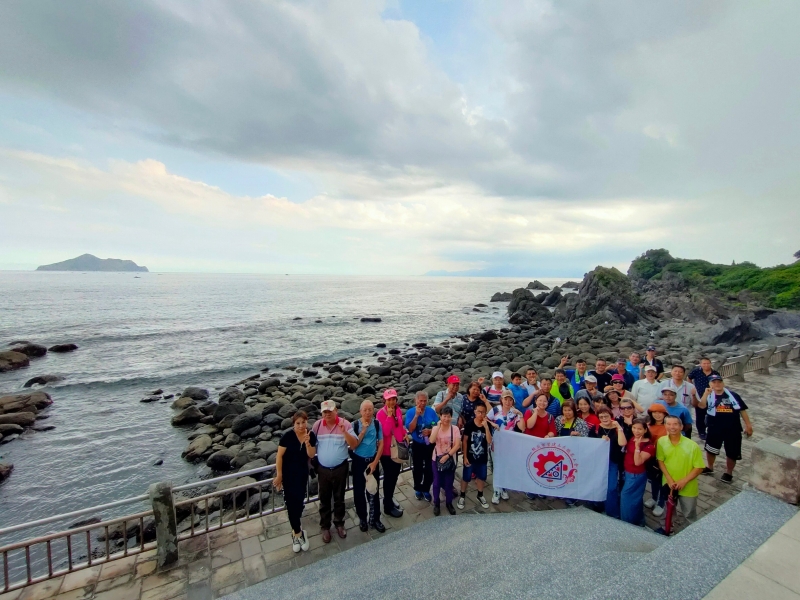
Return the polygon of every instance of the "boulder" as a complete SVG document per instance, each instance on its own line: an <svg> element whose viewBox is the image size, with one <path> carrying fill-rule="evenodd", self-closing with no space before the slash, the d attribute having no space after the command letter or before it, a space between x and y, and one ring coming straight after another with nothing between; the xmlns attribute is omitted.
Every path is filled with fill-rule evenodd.
<svg viewBox="0 0 800 600"><path fill-rule="evenodd" d="M14 468L13 464L0 463L0 482L2 482L10 476Z"/></svg>
<svg viewBox="0 0 800 600"><path fill-rule="evenodd" d="M171 404L171 409L182 410L191 406L195 405L195 400L187 396L182 396L177 399Z"/></svg>
<svg viewBox="0 0 800 600"><path fill-rule="evenodd" d="M262 414L259 412L245 412L245 413L238 415L234 420L231 426L232 432L240 435L247 430L257 426L260 427L262 419Z"/></svg>
<svg viewBox="0 0 800 600"><path fill-rule="evenodd" d="M29 388L35 385L43 385L64 380L64 377L53 375L44 375L29 379L23 386L25 388Z"/></svg>
<svg viewBox="0 0 800 600"><path fill-rule="evenodd" d="M212 413L215 422L221 422L226 416L232 415L235 417L246 412L247 410L243 404L237 403L231 403L229 404L224 404L216 405Z"/></svg>
<svg viewBox="0 0 800 600"><path fill-rule="evenodd" d="M239 389L235 387L229 387L219 394L219 404L234 403L243 403L246 398L245 394Z"/></svg>
<svg viewBox="0 0 800 600"><path fill-rule="evenodd" d="M172 425L176 426L195 423L204 417L203 413L195 406L190 406L171 418Z"/></svg>
<svg viewBox="0 0 800 600"><path fill-rule="evenodd" d="M318 375L318 371L315 369L304 369L302 372L303 377L313 377L317 375Z"/></svg>
<svg viewBox="0 0 800 600"><path fill-rule="evenodd" d="M561 299L561 289L555 288L545 297L541 304L546 307L553 307L557 305Z"/></svg>
<svg viewBox="0 0 800 600"><path fill-rule="evenodd" d="M263 423L268 426L273 427L278 426L282 423L283 419L280 415L273 413L266 415L263 419Z"/></svg>
<svg viewBox="0 0 800 600"><path fill-rule="evenodd" d="M359 320L362 322L371 322L378 323L383 321L380 317L363 317Z"/></svg>
<svg viewBox="0 0 800 600"><path fill-rule="evenodd" d="M208 467L215 471L227 471L231 469L231 462L236 457L236 453L230 449L226 449L215 452L209 456L206 462Z"/></svg>
<svg viewBox="0 0 800 600"><path fill-rule="evenodd" d="M239 470L239 472L244 472L250 470L266 467L267 463L265 459L259 458L246 463ZM265 473L261 473L257 474L251 475L250 476L257 480L265 479Z"/></svg>
<svg viewBox="0 0 800 600"><path fill-rule="evenodd" d="M7 424L15 424L24 427L30 427L35 423L36 415L31 412L19 412L17 413L12 413L0 414L0 425Z"/></svg>
<svg viewBox="0 0 800 600"><path fill-rule="evenodd" d="M512 300L512 293L508 292L497 292L491 296L490 302L506 302Z"/></svg>
<svg viewBox="0 0 800 600"><path fill-rule="evenodd" d="M210 435L205 434L199 436L192 440L181 456L188 461L192 462L200 459L205 452L212 446L212 439Z"/></svg>
<svg viewBox="0 0 800 600"><path fill-rule="evenodd" d="M383 365L373 365L367 368L370 375L385 376L391 375L391 367Z"/></svg>
<svg viewBox="0 0 800 600"><path fill-rule="evenodd" d="M12 348L12 351L24 354L31 358L35 358L44 356L47 352L47 348L41 345L32 343L29 343Z"/></svg>
<svg viewBox="0 0 800 600"><path fill-rule="evenodd" d="M0 353L0 372L4 372L21 368L29 365L29 358L26 354L14 351L5 351Z"/></svg>
<svg viewBox="0 0 800 600"><path fill-rule="evenodd" d="M182 396L189 397L195 400L206 400L209 398L209 394L208 390L202 388L196 387L188 387L183 391Z"/></svg>
<svg viewBox="0 0 800 600"><path fill-rule="evenodd" d="M280 387L280 379L273 377L264 380L259 384L258 388L259 394L264 394L268 388L273 387Z"/></svg>
<svg viewBox="0 0 800 600"><path fill-rule="evenodd" d="M35 391L0 397L0 414L16 412L31 412L35 413L51 405L53 400L50 395L45 392L39 391Z"/></svg>
<svg viewBox="0 0 800 600"><path fill-rule="evenodd" d="M706 343L713 345L722 344L733 344L761 339L764 337L763 331L748 319L738 315L731 319L719 322L706 332Z"/></svg>
<svg viewBox="0 0 800 600"><path fill-rule="evenodd" d="M66 353L71 352L78 349L77 345L73 343L68 343L66 344L58 344L51 347L49 349L50 352L59 353Z"/></svg>
<svg viewBox="0 0 800 600"><path fill-rule="evenodd" d="M342 410L352 414L360 413L360 406L363 401L359 398L348 398L343 400L341 404L341 408Z"/></svg>
<svg viewBox="0 0 800 600"><path fill-rule="evenodd" d="M21 425L10 423L0 424L0 436L2 436L14 434L18 434L22 433L24 429Z"/></svg>
<svg viewBox="0 0 800 600"><path fill-rule="evenodd" d="M529 283L526 287L526 289L533 290L550 290L550 288L542 283L538 280Z"/></svg>
<svg viewBox="0 0 800 600"><path fill-rule="evenodd" d="M257 448L259 456L268 457L274 453L278 451L278 444L275 442L270 440L268 441L262 441L257 444Z"/></svg>
<svg viewBox="0 0 800 600"><path fill-rule="evenodd" d="M293 416L298 410L294 405L290 404L285 405L281 406L277 413L280 417L285 418Z"/></svg>
<svg viewBox="0 0 800 600"><path fill-rule="evenodd" d="M576 290L580 287L580 283L573 281L569 281L560 286L564 289L576 289Z"/></svg>

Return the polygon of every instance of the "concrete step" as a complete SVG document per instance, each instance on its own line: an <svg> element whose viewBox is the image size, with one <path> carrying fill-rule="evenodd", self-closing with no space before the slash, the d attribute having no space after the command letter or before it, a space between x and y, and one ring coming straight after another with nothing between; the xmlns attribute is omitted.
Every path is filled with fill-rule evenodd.
<svg viewBox="0 0 800 600"><path fill-rule="evenodd" d="M582 508L568 510L526 513L443 516L429 520L297 570L266 581L226 597L231 600L283 597L317 597L321 594L330 599L409 598L479 597L485 598L544 597L551 599L584 597L631 565L635 564L667 542L666 538Z"/></svg>

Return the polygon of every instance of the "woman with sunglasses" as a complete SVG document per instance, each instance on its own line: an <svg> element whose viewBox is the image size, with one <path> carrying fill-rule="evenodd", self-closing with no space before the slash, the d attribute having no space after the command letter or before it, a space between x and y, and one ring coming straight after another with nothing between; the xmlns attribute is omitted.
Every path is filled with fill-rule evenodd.
<svg viewBox="0 0 800 600"><path fill-rule="evenodd" d="M620 424L627 439L630 440L633 435L632 430L632 426L636 417L635 408L633 404L630 400L621 400L619 404L620 416L616 420Z"/></svg>
<svg viewBox="0 0 800 600"><path fill-rule="evenodd" d="M617 373L612 376L611 386L606 391L614 390L618 393L620 400L628 400L632 402L637 413L644 413L643 407L637 403L632 393L625 389L625 381L623 375Z"/></svg>

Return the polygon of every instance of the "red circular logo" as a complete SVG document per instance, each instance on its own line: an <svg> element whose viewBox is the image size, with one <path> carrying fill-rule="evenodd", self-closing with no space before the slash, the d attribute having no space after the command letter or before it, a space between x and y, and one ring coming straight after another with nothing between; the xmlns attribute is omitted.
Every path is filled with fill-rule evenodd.
<svg viewBox="0 0 800 600"><path fill-rule="evenodd" d="M538 485L550 489L558 489L574 481L577 473L577 463L571 451L560 444L553 442L545 442L534 447L528 457L527 462L527 469L530 476Z"/></svg>

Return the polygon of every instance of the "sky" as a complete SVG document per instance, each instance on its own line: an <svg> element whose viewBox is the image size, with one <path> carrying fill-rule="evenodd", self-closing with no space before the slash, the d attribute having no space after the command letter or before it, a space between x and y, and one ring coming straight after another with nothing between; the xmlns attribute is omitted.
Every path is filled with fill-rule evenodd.
<svg viewBox="0 0 800 600"><path fill-rule="evenodd" d="M155 271L392 275L419 275L430 272L498 276L579 276L600 264L623 268L648 248L667 248L675 256L725 262L749 260L763 266L788 263L800 245L797 223L800 216L800 3L793 0L767 2L684 0L663 3L517 0L255 0L248 2L204 0L81 1L6 0L0 4L0 269L30 269L83 254L130 259Z"/></svg>

